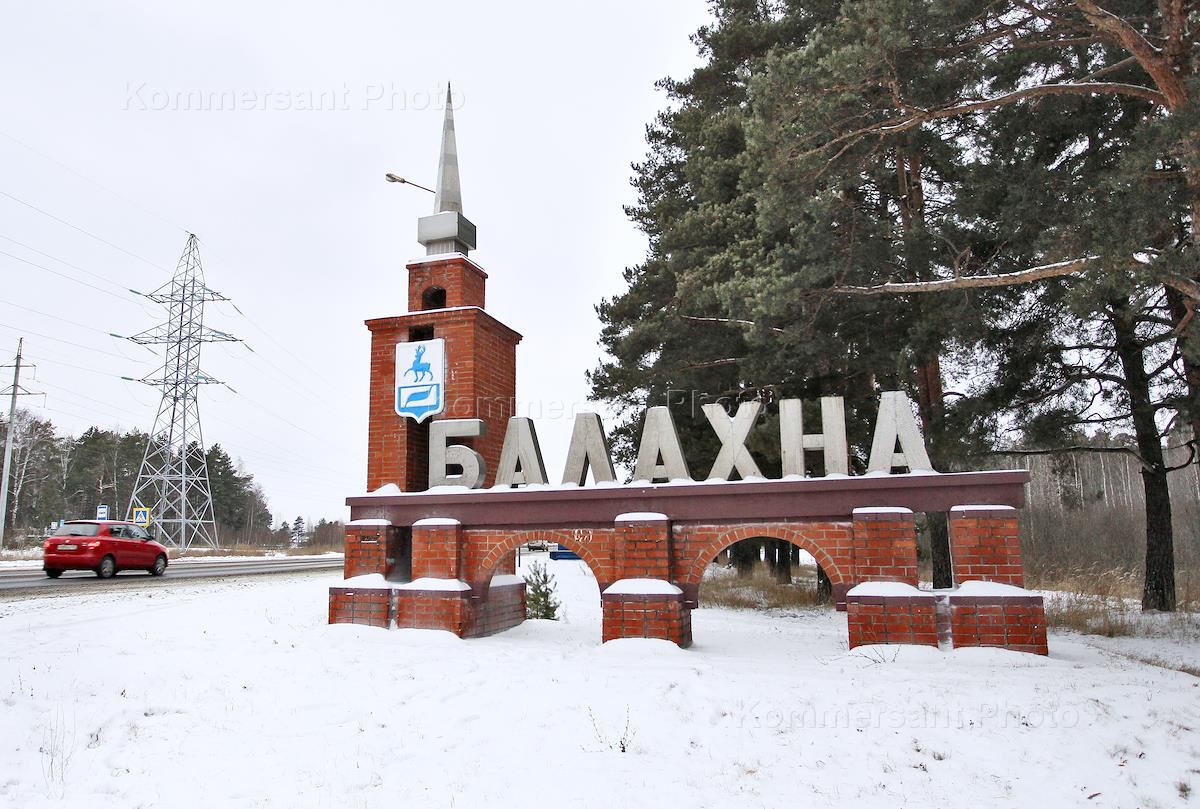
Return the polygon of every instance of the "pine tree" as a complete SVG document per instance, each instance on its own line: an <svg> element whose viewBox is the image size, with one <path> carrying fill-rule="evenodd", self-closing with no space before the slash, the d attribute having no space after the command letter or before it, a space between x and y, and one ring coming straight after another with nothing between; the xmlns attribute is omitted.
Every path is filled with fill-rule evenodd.
<svg viewBox="0 0 1200 809"><path fill-rule="evenodd" d="M614 440L627 461L646 404L672 404L689 457L702 458L713 449L697 404L837 393L846 397L851 437L865 435L879 388L902 387L914 392L936 466L951 471L983 451L1013 444L1042 451L1062 449L1100 424L1129 427L1135 440L1123 448L1142 464L1147 507L1144 608L1175 608L1171 507L1161 441L1167 425L1185 419L1200 438L1200 339L1191 313L1200 300L1194 229L1200 210L1200 132L1193 99L1200 56L1187 5L1133 0L1102 9L1092 0L1041 0L994 4L877 0L813 3L716 0L715 22L695 35L705 63L683 82L664 81L670 104L649 129L650 154L635 170L640 202L629 213L651 240L646 262L626 272L628 291L601 304L602 342L613 359L590 374L594 394L619 406L624 416ZM933 519L935 582L949 574L943 526ZM751 445L764 471L773 469L772 447ZM942 391L943 376L962 382L954 392Z"/></svg>
<svg viewBox="0 0 1200 809"><path fill-rule="evenodd" d="M304 544L307 536L305 522L302 517L297 516L292 524L290 533L292 544L296 546Z"/></svg>
<svg viewBox="0 0 1200 809"><path fill-rule="evenodd" d="M554 579L547 566L540 562L535 562L530 565L525 577L527 587L526 592L526 618L535 619L557 620L557 611L560 604L554 594L555 590Z"/></svg>

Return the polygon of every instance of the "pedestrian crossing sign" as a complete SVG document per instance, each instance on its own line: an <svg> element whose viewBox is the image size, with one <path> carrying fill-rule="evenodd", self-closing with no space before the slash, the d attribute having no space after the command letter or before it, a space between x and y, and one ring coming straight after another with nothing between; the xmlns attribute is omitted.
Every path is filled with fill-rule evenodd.
<svg viewBox="0 0 1200 809"><path fill-rule="evenodd" d="M132 521L137 524L144 527L150 525L150 510L147 508L136 508L132 509L133 517Z"/></svg>

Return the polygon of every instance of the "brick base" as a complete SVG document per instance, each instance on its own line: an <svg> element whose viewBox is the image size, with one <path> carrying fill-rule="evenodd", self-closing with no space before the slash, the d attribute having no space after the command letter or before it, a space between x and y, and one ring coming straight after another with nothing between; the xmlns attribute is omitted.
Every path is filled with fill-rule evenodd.
<svg viewBox="0 0 1200 809"><path fill-rule="evenodd" d="M470 623L463 637L481 637L498 633L521 624L526 618L526 587L524 583L513 583L502 585L491 585L486 600L470 602Z"/></svg>
<svg viewBox="0 0 1200 809"><path fill-rule="evenodd" d="M850 648L873 644L911 644L938 647L935 597L931 594L895 596L849 594L846 599L847 607Z"/></svg>
<svg viewBox="0 0 1200 809"><path fill-rule="evenodd" d="M399 589L330 588L329 624L348 623L380 627L412 628L446 630L464 638L490 635L517 626L525 620L525 586L523 582L512 582L490 588L486 599L473 599L471 590L451 591Z"/></svg>
<svg viewBox="0 0 1200 809"><path fill-rule="evenodd" d="M603 609L603 641L627 638L653 638L672 641L684 649L692 644L691 609L685 605L682 596L660 595L614 595L602 595Z"/></svg>
<svg viewBox="0 0 1200 809"><path fill-rule="evenodd" d="M392 613L396 628L411 628L445 630L462 637L470 625L468 604L470 591L392 590Z"/></svg>
<svg viewBox="0 0 1200 809"><path fill-rule="evenodd" d="M348 623L387 628L391 615L391 591L387 589L344 588L332 587L329 592L329 608L328 619L330 624Z"/></svg>
<svg viewBox="0 0 1200 809"><path fill-rule="evenodd" d="M962 596L951 594L948 598L952 631L952 640L954 648L973 647L994 647L1043 655L1048 655L1046 623L1042 596L1025 595Z"/></svg>

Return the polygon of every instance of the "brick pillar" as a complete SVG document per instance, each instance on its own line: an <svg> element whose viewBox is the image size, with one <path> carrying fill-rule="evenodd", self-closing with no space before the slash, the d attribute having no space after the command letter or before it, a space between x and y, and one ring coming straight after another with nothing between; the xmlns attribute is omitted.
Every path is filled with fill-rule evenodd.
<svg viewBox="0 0 1200 809"><path fill-rule="evenodd" d="M692 644L691 609L685 605L682 592L674 594L627 594L606 592L602 595L603 613L603 642L626 638L654 638L672 641L684 649Z"/></svg>
<svg viewBox="0 0 1200 809"><path fill-rule="evenodd" d="M851 578L854 583L871 582L901 582L915 587L917 583L917 546L914 516L911 510L903 508L860 508L853 511L853 548L854 566Z"/></svg>
<svg viewBox="0 0 1200 809"><path fill-rule="evenodd" d="M438 518L420 520L412 526L412 578L461 579L464 574L462 565L464 544L461 524L455 520Z"/></svg>
<svg viewBox="0 0 1200 809"><path fill-rule="evenodd" d="M953 577L955 585L968 581L988 581L1023 587L1024 583L1019 529L1016 509L1005 506L968 506L957 506L950 511L949 528Z"/></svg>
<svg viewBox="0 0 1200 809"><path fill-rule="evenodd" d="M631 513L618 515L615 520L616 557L623 561L619 578L656 579L666 581L670 580L671 558L671 525L666 515L647 513Z"/></svg>
<svg viewBox="0 0 1200 809"><path fill-rule="evenodd" d="M364 520L350 523L345 527L344 542L344 578L349 579L357 576L369 574L387 574L387 546L389 535L393 530L388 520Z"/></svg>

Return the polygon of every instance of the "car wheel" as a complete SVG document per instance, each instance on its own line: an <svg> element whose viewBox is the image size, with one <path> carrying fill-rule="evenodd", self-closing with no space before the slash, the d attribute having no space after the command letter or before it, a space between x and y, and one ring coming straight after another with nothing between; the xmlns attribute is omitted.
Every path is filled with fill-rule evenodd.
<svg viewBox="0 0 1200 809"><path fill-rule="evenodd" d="M111 578L116 574L116 565L113 557L110 555L104 557L95 571L97 576L103 579Z"/></svg>
<svg viewBox="0 0 1200 809"><path fill-rule="evenodd" d="M62 575L63 571L59 569L45 569L45 574L50 578L54 579L58 578Z"/></svg>
<svg viewBox="0 0 1200 809"><path fill-rule="evenodd" d="M156 557L153 567L149 568L149 573L154 576L160 576L164 574L167 566L167 557L161 554Z"/></svg>

